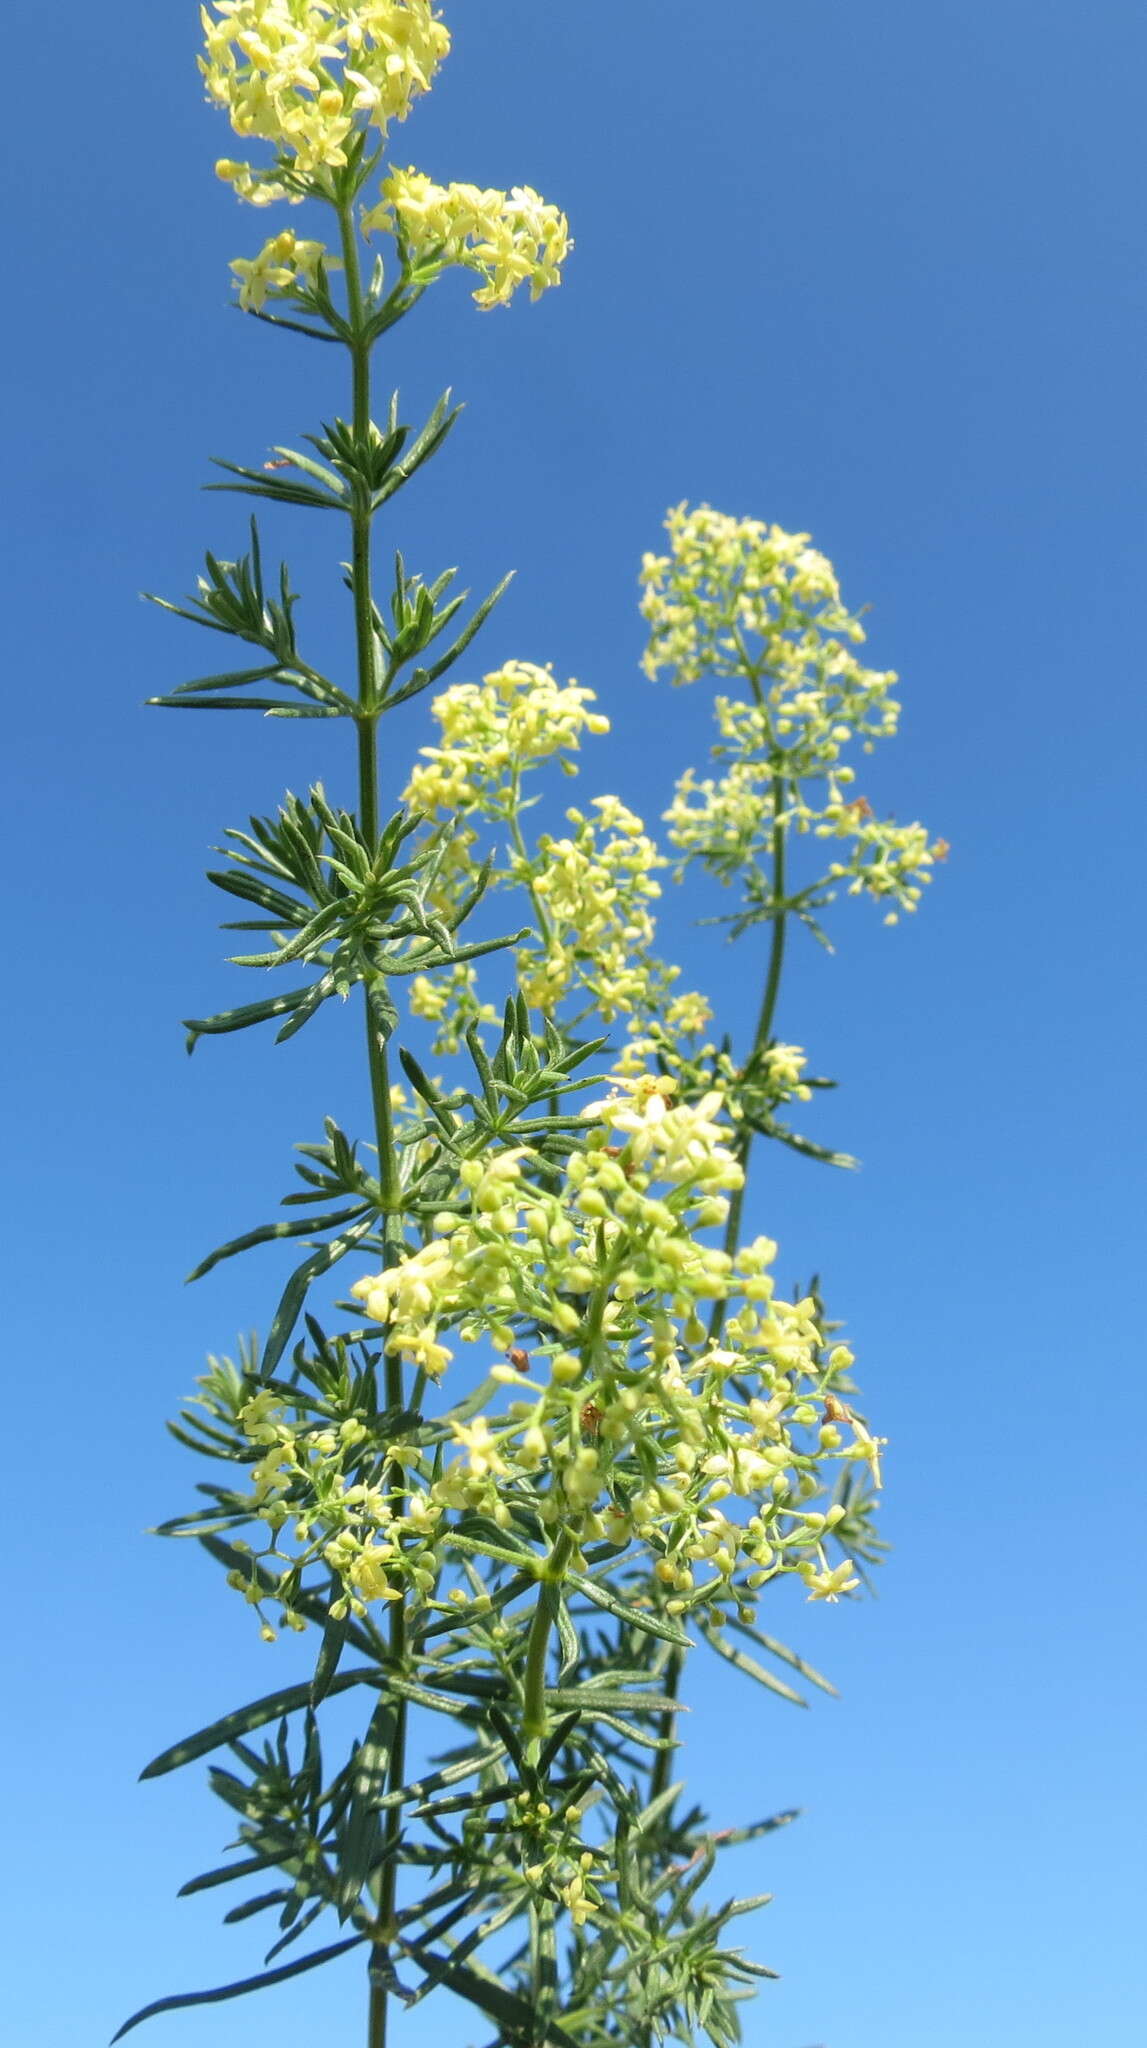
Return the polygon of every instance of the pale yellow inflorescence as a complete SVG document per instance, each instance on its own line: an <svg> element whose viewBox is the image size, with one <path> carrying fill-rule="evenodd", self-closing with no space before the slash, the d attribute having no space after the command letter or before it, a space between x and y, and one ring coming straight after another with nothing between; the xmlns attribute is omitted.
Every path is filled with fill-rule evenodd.
<svg viewBox="0 0 1147 2048"><path fill-rule="evenodd" d="M608 733L609 720L592 709L596 693L573 682L560 684L550 668L514 659L484 676L480 684L454 684L434 698L432 713L441 733L441 744L423 748L403 795L404 803L433 817L472 810L489 819L504 819L516 799L515 783L522 773L556 756L577 750L582 735ZM576 772L572 763L562 761L567 772Z"/></svg>
<svg viewBox="0 0 1147 2048"><path fill-rule="evenodd" d="M450 49L450 34L429 0L215 0L201 11L206 47L200 65L209 98L226 111L238 136L272 144L279 160L270 170L225 159L216 168L239 196L257 205L304 196L305 183L346 164L348 142L361 115L384 135L392 122L405 120L415 98L429 90L438 67Z"/></svg>
<svg viewBox="0 0 1147 2048"><path fill-rule="evenodd" d="M636 1021L663 1006L677 971L654 959L652 905L661 893L656 871L668 865L637 816L612 795L593 799L589 812L567 810L568 834L542 835L531 853L520 835L520 816L534 799L523 796L523 777L553 759L570 775L583 736L607 733L610 721L593 710L594 693L574 683L560 684L550 669L514 660L476 684L453 685L433 701L442 744L424 748L404 792L404 801L434 818L449 816L453 822L447 887L462 888L473 873L477 834L467 820L476 817L509 824L514 842L508 865L497 876L530 892L539 938L518 951L520 985L528 1003L548 1015L575 992L589 998L607 1023L620 1016ZM703 997L687 994L674 999L682 1029L700 1028L696 1020L709 1014Z"/></svg>
<svg viewBox="0 0 1147 2048"><path fill-rule="evenodd" d="M518 285L528 283L532 300L561 281L561 267L571 247L567 217L530 187L516 187L509 193L464 183L440 185L413 168L392 171L384 181L382 203L363 215L364 234L381 228L399 237L416 267L442 268L456 266L476 271L484 281L472 296L483 309L508 303Z"/></svg>
<svg viewBox="0 0 1147 2048"><path fill-rule="evenodd" d="M858 618L845 608L833 567L803 534L682 504L666 517L670 553L643 558L641 610L651 630L643 665L652 678L667 670L673 683L738 676L751 686L751 702L719 695L714 702L720 739L713 753L728 765L719 777L684 772L666 815L672 843L688 858L700 858L724 881L732 880L768 849L776 825L852 842L848 857L832 863L824 880L892 903L887 921L916 906L934 863L947 851L942 842L930 843L924 827L877 819L866 799L851 795L857 771L843 754L856 741L865 752L896 732L900 706L891 693L897 676L865 667L853 649L866 638Z"/></svg>
<svg viewBox="0 0 1147 2048"><path fill-rule="evenodd" d="M258 206L332 195L331 179L349 163L357 131L371 126L385 137L392 123L404 121L417 97L428 92L451 43L450 34L430 0L215 0L201 11L206 48L199 61L209 99L227 113L238 136L270 145L274 160L268 165L221 157L215 170L240 198ZM383 182L381 202L361 215L364 235L382 229L399 239L414 273L424 283L447 265L468 268L482 279L473 297L482 308L506 304L523 282L534 298L561 281L561 267L571 247L567 217L527 185L506 193L457 182L442 186L412 167L391 170ZM296 265L275 252L277 237L256 257L235 263L244 308L259 311L269 293L289 295L313 283L318 258Z"/></svg>
<svg viewBox="0 0 1147 2048"><path fill-rule="evenodd" d="M463 1164L470 1212L439 1216L430 1240L396 1266L357 1282L352 1291L385 1332L384 1346L437 1378L450 1363L455 1337L510 1348L522 1317L550 1332L525 1383L509 1365L494 1374L525 1393L501 1418L486 1413L452 1426L458 1456L427 1486L427 1512L478 1510L508 1528L516 1489L524 1482L543 1522L572 1528L580 1541L640 1539L651 1547L676 1611L727 1593L734 1572L748 1570L750 1588L789 1568L807 1577L812 1597L832 1597L851 1582L829 1572L822 1544L843 1511L806 1508L825 1458L858 1458L875 1469L879 1446L857 1422L851 1444L827 1421L826 1390L852 1363L842 1345L824 1357L814 1301L781 1302L769 1271L777 1246L761 1238L734 1256L700 1243L697 1232L726 1220L729 1193L743 1183L719 1092L678 1105L664 1076L621 1078L613 1093L584 1112L590 1135L567 1162L564 1185L555 1191L528 1178L532 1155L524 1147ZM732 1309L719 1347L707 1342L700 1308L720 1299ZM721 1504L732 1497L755 1511L732 1518ZM734 1379L762 1389L750 1398L730 1386Z"/></svg>
<svg viewBox="0 0 1147 2048"><path fill-rule="evenodd" d="M833 1461L861 1461L879 1485L880 1442L841 1400L853 1355L823 1338L815 1299L780 1300L771 1272L778 1247L763 1236L732 1254L703 1242L702 1232L723 1226L744 1174L720 1090L678 1103L671 1078L653 1073L617 1077L610 1093L583 1111L584 1136L557 1177L524 1145L460 1162L461 1202L431 1219L427 1241L351 1287L388 1351L439 1380L461 1344L490 1343L509 1355L492 1377L515 1393L505 1410L450 1422L453 1453L445 1459L366 1416L300 1412L277 1387L250 1392L235 1411L239 1432L251 1447L249 1510L269 1531L269 1548L231 1581L258 1608L277 1596L287 1626L303 1626L294 1601L311 1567L336 1576L335 1618L404 1596L415 1606L447 1607L438 1593L456 1516L477 1512L509 1533L518 1509L574 1536L576 1570L586 1543L645 1546L672 1613L743 1607L778 1572L798 1573L812 1599L833 1600L857 1584L850 1565L831 1565L824 1547L846 1510L814 1506ZM721 1302L727 1315L719 1341L707 1335L707 1309ZM538 1333L525 1353L515 1333L525 1322ZM799 1071L799 1054L783 1047L791 1074Z"/></svg>
<svg viewBox="0 0 1147 2048"><path fill-rule="evenodd" d="M614 796L594 798L592 818L573 807L565 813L573 832L558 839L543 833L537 843L537 856L524 866L521 879L528 880L547 920L541 943L519 950L520 983L527 1002L550 1015L575 985L589 994L604 1022L644 1011L656 1003L672 975L650 956L656 928L649 906L662 893L654 871L668 865L636 816Z"/></svg>

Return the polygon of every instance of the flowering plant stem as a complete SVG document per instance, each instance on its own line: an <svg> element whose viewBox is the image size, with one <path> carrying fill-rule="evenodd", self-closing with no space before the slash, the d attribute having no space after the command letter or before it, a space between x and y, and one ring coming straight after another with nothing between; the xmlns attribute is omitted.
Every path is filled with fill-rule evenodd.
<svg viewBox="0 0 1147 2048"><path fill-rule="evenodd" d="M378 728L380 713L372 583L372 506L361 494L352 510L352 577L359 713L356 723L359 777L359 818L365 842L376 844L379 830ZM388 1266L397 1261L401 1236L401 1190L391 1102L386 1044L371 1010L369 990L363 986L368 1063L383 1212L384 1258ZM352 375L352 418L355 441L365 446L371 433L371 345L362 290L358 237L353 216L353 193L345 194L337 208L346 289ZM387 1812L374 1935L383 1965L369 1970L368 2048L386 2048L390 1996L388 1950L395 1933L396 1852L402 1811L396 1803ZM390 1795L401 1789L405 1775L407 1701L396 1701L386 1785ZM405 1601L401 1596L389 1606L389 1657L395 1671L404 1670L407 1660L407 1623ZM400 1410L404 1404L404 1371L400 1354L386 1359L386 1400L388 1409ZM386 1476L401 1479L401 1467Z"/></svg>
<svg viewBox="0 0 1147 2048"><path fill-rule="evenodd" d="M526 186L504 195L390 169L377 205L363 203L384 150L366 146L429 88L450 38L429 0L213 0L203 75L238 133L272 145L270 165L222 163L219 172L244 200L307 200L334 215L336 253L287 229L233 265L242 303L270 327L341 344L351 359L351 412L260 468L226 463L224 490L349 520L356 685L344 689L304 647L287 567L270 583L257 520L239 560L209 554L194 596L166 610L234 640L249 666L184 682L157 704L347 721L356 734L357 811L336 806L319 783L228 837L213 881L266 943L239 965L290 972L291 988L189 1023L189 1043L270 1023L286 1042L330 1001L362 990L372 1141L361 1145L328 1116L321 1139L302 1144L284 1217L222 1243L195 1272L281 1239L304 1242L262 1341L214 1359L172 1430L216 1475L160 1533L197 1539L258 1619L263 1640L315 1631L312 1668L167 1748L146 1777L210 1756L212 1787L237 1821L236 1860L190 1881L191 1892L253 1877L259 1889L228 1917L278 1916L260 1974L146 2005L127 2022L272 1986L357 1950L368 1967L367 2048L386 2048L391 2011L444 1987L471 2004L497 2048L645 2048L668 2039L734 2048L740 2003L768 1971L728 1944L730 1922L761 1900L711 1901L703 1888L720 1852L780 1827L792 1813L715 1831L672 1783L687 1652L698 1639L774 1696L805 1704L789 1677L832 1688L758 1621L772 1585L794 1575L817 1601L851 1595L882 1549L872 1525L882 1446L852 1404L851 1350L832 1339L818 1293L779 1298L771 1238L741 1239L748 1166L757 1135L838 1166L852 1162L792 1130L780 1113L829 1083L804 1077L805 1053L773 1037L789 925L812 929L840 886L911 911L941 847L851 796L847 745L895 730L892 677L862 667L832 567L800 536L701 509L669 514L669 555L645 557L648 673L718 681L719 779L683 776L666 817L680 862L737 891L731 933L771 926L761 1010L745 1062L703 1036L711 1011L653 951L663 855L636 815L610 794L530 844L527 779L608 729L589 691L520 660L432 697L440 744L422 747L394 814L383 811L377 726L456 667L501 593L462 616L452 572L424 579L397 554L388 612L373 591L373 520L441 448L455 420L443 399L418 431L372 410L372 352L448 267L476 271L481 306L556 285L569 240L564 217ZM345 1696L364 1716L343 1763L331 1766L329 1699ZM839 854L822 874L789 875L796 830ZM516 892L531 921L505 933L484 899ZM396 995L405 988L420 1039L407 1043ZM363 242L379 234L394 247L364 269ZM309 1929L335 1919L338 1938L307 1947ZM337 1268L368 1260L340 1301ZM480 857L488 830L510 841Z"/></svg>

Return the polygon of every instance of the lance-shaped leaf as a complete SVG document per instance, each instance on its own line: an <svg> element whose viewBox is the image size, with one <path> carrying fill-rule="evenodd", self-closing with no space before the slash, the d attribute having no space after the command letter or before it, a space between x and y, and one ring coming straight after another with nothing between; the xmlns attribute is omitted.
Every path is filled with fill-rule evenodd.
<svg viewBox="0 0 1147 2048"><path fill-rule="evenodd" d="M345 1939L293 1962L226 1985L202 1991L171 1996L156 2001L137 2012L123 2024L112 2038L112 2046L144 2021L162 2013L226 2001L287 1980L332 1961L370 1940L366 1933L357 1933Z"/></svg>
<svg viewBox="0 0 1147 2048"><path fill-rule="evenodd" d="M695 1846L699 1848L712 1844L719 1848L738 1845L754 1840L791 1824L800 1817L800 1809L789 1809L746 1826L723 1829L695 1838Z"/></svg>
<svg viewBox="0 0 1147 2048"><path fill-rule="evenodd" d="M394 463L385 479L373 494L372 509L376 510L411 478L422 465L437 451L459 417L463 408L459 406L449 410L450 391L446 391L436 404L426 423L400 460Z"/></svg>
<svg viewBox="0 0 1147 2048"><path fill-rule="evenodd" d="M280 1221L264 1225L222 1245L209 1254L188 1276L188 1284L203 1277L223 1261L264 1243L293 1238L313 1236L327 1229L336 1229L364 1215L364 1205L355 1206L316 1217L309 1216L290 1221Z"/></svg>
<svg viewBox="0 0 1147 2048"><path fill-rule="evenodd" d="M152 1779L179 1768L239 1739L261 1727L307 1708L311 1703L311 1685L310 1681L277 1690L224 1716L205 1728L175 1743L150 1762L140 1773L141 1780ZM332 1676L327 1689L332 1694L345 1691L358 1684L377 1684L377 1672L371 1667L358 1667Z"/></svg>
<svg viewBox="0 0 1147 2048"><path fill-rule="evenodd" d="M809 1706L807 1699L768 1670L749 1654L730 1643L703 1620L700 1624L702 1634L715 1651L741 1671L778 1696L803 1708Z"/></svg>
<svg viewBox="0 0 1147 2048"><path fill-rule="evenodd" d="M767 1653L777 1658L830 1696L839 1697L838 1689L797 1653L777 1639L763 1632L754 1625L732 1617L727 1624L737 1633L743 1635L754 1642Z"/></svg>
<svg viewBox="0 0 1147 2048"><path fill-rule="evenodd" d="M242 308L235 304L235 310L243 312L245 317L254 317L263 323L327 343L347 343L351 338L350 329L344 321L338 320L334 331L329 332L306 323L278 314L271 314L264 308Z"/></svg>
<svg viewBox="0 0 1147 2048"><path fill-rule="evenodd" d="M283 1291L270 1328L259 1366L259 1378L264 1381L274 1373L286 1348L309 1290L314 1281L333 1267L373 1229L376 1219L372 1212L317 1250L295 1270Z"/></svg>
<svg viewBox="0 0 1147 2048"><path fill-rule="evenodd" d="M314 1710L330 1692L335 1681L339 1663L347 1638L347 1616L328 1616L309 1692L309 1707ZM332 1575L330 1597L333 1606L341 1589L341 1583Z"/></svg>
<svg viewBox="0 0 1147 2048"><path fill-rule="evenodd" d="M232 477L239 478L238 482L210 483L204 487L210 491L222 491L259 497L276 504L292 504L314 509L345 511L347 507L347 492L340 482L338 490L322 489L244 467L219 458L212 458L215 465Z"/></svg>
<svg viewBox="0 0 1147 2048"><path fill-rule="evenodd" d="M301 1915L299 1919L276 1941L266 1953L264 1961L269 1964L304 1935L328 1907L329 1901L321 1897L314 1900ZM291 1898L287 1911L301 1903L301 1895L296 1891Z"/></svg>
<svg viewBox="0 0 1147 2048"><path fill-rule="evenodd" d="M577 1688L546 1688L546 1706L575 1711L587 1718L593 1718L600 1711L616 1715L639 1713L657 1716L686 1713L690 1710L670 1695L661 1693L632 1693L602 1685L587 1684Z"/></svg>
<svg viewBox="0 0 1147 2048"><path fill-rule="evenodd" d="M462 1782L499 1762L505 1753L501 1743L484 1743L423 1779L417 1780L379 1797L376 1810L380 1813L426 1799L436 1792Z"/></svg>
<svg viewBox="0 0 1147 2048"><path fill-rule="evenodd" d="M401 689L388 692L385 700L387 708L392 708L429 688L455 664L474 638L513 579L513 572L509 572L483 601L448 649L431 666L416 668ZM393 668L395 673L401 663L396 661Z"/></svg>
<svg viewBox="0 0 1147 2048"><path fill-rule="evenodd" d="M204 1019L182 1020L187 1034L187 1052L192 1053L199 1038L205 1035L219 1035L243 1029L284 1016L290 1017L312 994L312 984L272 998L235 1008Z"/></svg>
<svg viewBox="0 0 1147 2048"><path fill-rule="evenodd" d="M598 1607L646 1634L688 1650L694 1646L691 1638L672 1621L658 1613L651 1605L647 1608L629 1603L606 1585L568 1568L565 1575L567 1583Z"/></svg>
<svg viewBox="0 0 1147 2048"><path fill-rule="evenodd" d="M268 1852L246 1858L241 1862L216 1868L187 1881L180 1888L177 1896L182 1897L188 1896L279 1867L279 1859L275 1854Z"/></svg>
<svg viewBox="0 0 1147 2048"><path fill-rule="evenodd" d="M379 1700L364 1738L356 1751L351 1773L351 1794L346 1814L339 1830L338 1843L336 1903L340 1920L345 1921L357 1908L364 1885L379 1860L382 1842L377 1802L383 1796L398 1723L398 1714L394 1701L384 1696Z"/></svg>

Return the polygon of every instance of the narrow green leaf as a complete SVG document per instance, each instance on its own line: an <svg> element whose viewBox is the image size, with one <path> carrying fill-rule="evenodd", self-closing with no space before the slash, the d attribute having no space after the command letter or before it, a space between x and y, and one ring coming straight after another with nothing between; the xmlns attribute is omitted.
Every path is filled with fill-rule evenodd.
<svg viewBox="0 0 1147 2048"><path fill-rule="evenodd" d="M259 1365L259 1378L264 1381L273 1374L285 1350L312 1282L331 1268L373 1228L375 1219L372 1213L318 1250L297 1268L284 1289L271 1326Z"/></svg>
<svg viewBox="0 0 1147 2048"><path fill-rule="evenodd" d="M328 1616L310 1689L308 1706L314 1710L330 1692L334 1683L340 1658L347 1639L347 1617ZM341 1589L340 1583L332 1576L331 1599L333 1603Z"/></svg>
<svg viewBox="0 0 1147 2048"><path fill-rule="evenodd" d="M832 1697L839 1697L838 1689L827 1679L789 1647L750 1624L733 1619L728 1624L738 1633L743 1635L799 1673L803 1677Z"/></svg>
<svg viewBox="0 0 1147 2048"><path fill-rule="evenodd" d="M336 992L334 975L328 972L307 991L292 1017L276 1033L275 1043L284 1043L298 1033L316 1012Z"/></svg>
<svg viewBox="0 0 1147 2048"><path fill-rule="evenodd" d="M304 1935L327 1908L329 1901L321 1897L311 1904L296 1923L273 1944L264 1957L265 1964L269 1964Z"/></svg>
<svg viewBox="0 0 1147 2048"><path fill-rule="evenodd" d="M738 1917L750 1912L758 1910L772 1902L774 1894L762 1894L740 1899L736 1899L726 1907L721 1915L722 1919Z"/></svg>
<svg viewBox="0 0 1147 2048"><path fill-rule="evenodd" d="M150 698L144 701L148 704L167 703L171 697L182 698L197 694L240 687L249 684L273 680L280 674L281 664L275 662L270 665L243 670L218 673L190 680L176 686L168 698ZM159 603L157 599L150 600Z"/></svg>
<svg viewBox="0 0 1147 2048"><path fill-rule="evenodd" d="M307 1216L294 1221L267 1224L228 1242L211 1253L187 1276L188 1284L203 1277L224 1260L264 1243L280 1240L314 1235L327 1229L334 1229L366 1213L362 1204L320 1216Z"/></svg>
<svg viewBox="0 0 1147 2048"><path fill-rule="evenodd" d="M266 715L291 718L329 718L349 715L339 706L319 706L311 707L295 706L278 699L258 699L217 696L200 698L186 698L173 696L148 698L147 704L162 708L176 708L201 711L239 711L258 712Z"/></svg>
<svg viewBox="0 0 1147 2048"><path fill-rule="evenodd" d="M238 483L209 483L204 488L209 491L223 491L241 495L253 495L275 503L291 503L318 509L346 510L344 497L309 487L217 458L212 458L213 463L228 475L241 479Z"/></svg>
<svg viewBox="0 0 1147 2048"><path fill-rule="evenodd" d="M777 1695L803 1708L807 1708L809 1701L777 1677L746 1652L742 1651L714 1632L705 1622L701 1622L701 1633L714 1650L746 1675Z"/></svg>
<svg viewBox="0 0 1147 2048"><path fill-rule="evenodd" d="M291 449L275 445L274 450L275 455L287 461L325 486L332 494L345 501L348 495L345 480L335 472L316 462L311 458Z"/></svg>
<svg viewBox="0 0 1147 2048"><path fill-rule="evenodd" d="M279 315L269 313L263 308L240 308L236 301L235 310L243 312L246 317L254 317L267 324L324 342L345 342L351 339L350 331L345 322L338 320L336 331L327 332L317 327Z"/></svg>
<svg viewBox="0 0 1147 2048"><path fill-rule="evenodd" d="M187 1051L192 1053L199 1036L231 1033L296 1011L312 991L309 985L304 988L248 1005L241 1006L205 1019L182 1021L188 1034Z"/></svg>
<svg viewBox="0 0 1147 2048"><path fill-rule="evenodd" d="M236 1740L262 1726L308 1707L311 1702L311 1685L310 1681L278 1690L236 1710L190 1736L181 1739L150 1762L139 1774L142 1781L163 1775ZM358 1667L333 1676L327 1688L329 1693L339 1693L361 1683L377 1683L377 1673L372 1667Z"/></svg>
<svg viewBox="0 0 1147 2048"><path fill-rule="evenodd" d="M550 1737L540 1754L537 1766L537 1773L540 1779L545 1780L560 1751L581 1719L580 1710L574 1710L560 1724Z"/></svg>
<svg viewBox="0 0 1147 2048"><path fill-rule="evenodd" d="M448 649L430 666L416 669L402 689L390 695L386 700L388 707L396 706L433 685L459 658L474 638L513 579L514 572L510 571L482 603Z"/></svg>
<svg viewBox="0 0 1147 2048"><path fill-rule="evenodd" d="M800 1817L801 1809L789 1809L778 1814L740 1828L732 1828L719 1830L715 1839L720 1846L734 1846L757 1839L792 1823Z"/></svg>
<svg viewBox="0 0 1147 2048"><path fill-rule="evenodd" d="M651 1608L647 1610L629 1603L596 1581L575 1571L566 1569L566 1582L600 1608L638 1628L644 1633L686 1649L694 1648L693 1641L677 1626Z"/></svg>
<svg viewBox="0 0 1147 2048"><path fill-rule="evenodd" d="M279 1867L279 1859L273 1854L268 1853L251 1857L232 1865L219 1867L190 1880L181 1886L177 1896L184 1897L253 1875L259 1874L265 1870Z"/></svg>
<svg viewBox="0 0 1147 2048"><path fill-rule="evenodd" d="M578 1688L546 1688L546 1706L575 1710L586 1717L593 1717L599 1710L614 1715L633 1712L659 1716L668 1714L687 1713L689 1709L670 1695L659 1693L629 1693L622 1690L610 1690L603 1686L586 1685Z"/></svg>
<svg viewBox="0 0 1147 2048"><path fill-rule="evenodd" d="M111 2048L142 2022L161 2013L207 2004L225 2001L286 1980L329 1962L366 1942L370 1937L365 1934L356 1934L286 1965L228 1985L204 1991L172 1996L156 2001L139 2011L123 2024L112 2038Z"/></svg>
<svg viewBox="0 0 1147 2048"><path fill-rule="evenodd" d="M291 1899L294 1893L294 1888L289 1886L285 1888L281 1887L242 1902L229 1910L223 1917L223 1925L241 1924L243 1921L275 1906L281 1906Z"/></svg>
<svg viewBox="0 0 1147 2048"><path fill-rule="evenodd" d="M422 1800L437 1791L454 1785L500 1761L503 1751L500 1745L484 1745L425 1778L411 1783L380 1798L377 1803L377 1810L381 1812Z"/></svg>
<svg viewBox="0 0 1147 2048"><path fill-rule="evenodd" d="M347 1816L340 1834L336 1901L341 1921L356 1911L366 1879L377 1862L381 1840L377 1801L384 1795L398 1717L394 1701L383 1696L377 1704L366 1734L356 1752L352 1774L352 1791Z"/></svg>

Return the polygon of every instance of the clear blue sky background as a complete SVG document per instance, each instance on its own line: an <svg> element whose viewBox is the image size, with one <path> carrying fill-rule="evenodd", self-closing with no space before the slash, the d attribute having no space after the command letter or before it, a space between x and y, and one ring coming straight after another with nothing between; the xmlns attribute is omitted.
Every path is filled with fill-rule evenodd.
<svg viewBox="0 0 1147 2048"><path fill-rule="evenodd" d="M1140 6L887 0L458 3L456 55L397 143L399 160L491 185L529 181L568 208L578 244L565 287L536 307L479 316L456 278L398 334L391 360L412 414L449 381L469 407L448 454L401 501L396 533L418 567L458 561L475 589L519 569L482 654L548 660L597 689L614 723L580 789L615 788L652 818L707 739L705 704L641 679L634 575L667 505L684 498L810 530L871 614L871 658L903 674L904 736L873 768L873 795L949 838L954 854L919 918L890 933L862 906L839 918L837 958L799 957L778 1024L843 1083L818 1128L865 1160L858 1178L770 1158L755 1188L753 1223L781 1237L785 1275L818 1267L856 1342L869 1408L891 1440L885 1533L897 1545L877 1603L826 1610L791 1599L777 1620L844 1694L804 1715L704 1671L695 1680L688 1769L720 1822L800 1803L802 1823L744 1858L742 1888L778 1895L748 1938L784 1976L746 2016L751 2048L1063 2048L1132 2042L1141 2013L1143 1589L1141 1435L1144 257L1141 139L1145 39ZM231 999L203 860L221 830L321 769L339 786L339 732L144 712L142 698L195 671L203 649L136 596L187 589L206 546L240 544L242 504L198 495L210 452L254 462L343 403L337 360L228 311L227 259L255 247L263 224L212 180L228 134L200 99L193 0L58 1L21 56L9 96L7 741L13 905L6 1040L8 1634L4 1993L9 2038L21 2048L96 2048L135 2004L252 1966L255 1941L173 1894L226 1840L226 1819L195 1774L135 1789L144 1759L284 1671L198 1556L143 1537L198 1477L161 1428L207 1351L268 1316L275 1260L182 1291L181 1274L210 1243L273 1212L294 1139L315 1135L324 1110L361 1122L358 1038L341 1018L276 1055L267 1042L208 1043L189 1064L177 1020ZM357 1961L256 2002L156 2022L155 2048L360 2040ZM338 637L334 526L297 516L286 543L318 631ZM748 1023L750 960L704 935L680 943L737 1028ZM398 2033L415 2048L481 2038L448 2004ZM420 706L401 730L402 759L428 736Z"/></svg>

